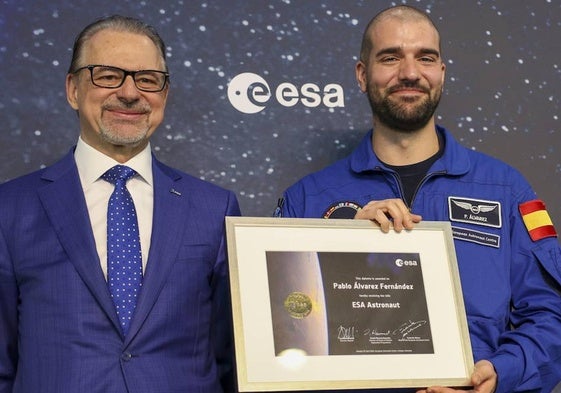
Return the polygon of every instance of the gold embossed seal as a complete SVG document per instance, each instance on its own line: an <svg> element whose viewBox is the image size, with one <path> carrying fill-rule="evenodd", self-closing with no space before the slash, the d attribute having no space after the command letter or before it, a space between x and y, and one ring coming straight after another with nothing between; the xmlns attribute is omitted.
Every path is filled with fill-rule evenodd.
<svg viewBox="0 0 561 393"><path fill-rule="evenodd" d="M284 302L284 306L290 316L296 319L302 319L308 316L312 309L312 302L309 296L303 293L299 292L291 292L287 297Z"/></svg>

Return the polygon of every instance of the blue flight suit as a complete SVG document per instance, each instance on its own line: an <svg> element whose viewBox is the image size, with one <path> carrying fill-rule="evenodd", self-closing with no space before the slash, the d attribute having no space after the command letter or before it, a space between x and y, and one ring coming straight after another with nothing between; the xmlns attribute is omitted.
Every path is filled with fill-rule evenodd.
<svg viewBox="0 0 561 393"><path fill-rule="evenodd" d="M533 230L532 238L522 216L526 208L540 205L532 188L517 170L493 157L462 147L445 128L437 126L440 139L444 142L444 153L432 166L415 191L410 209L413 213L420 214L425 221L451 221L473 352L475 361L486 359L492 362L498 374L498 393L529 391L550 392L561 379L561 252L554 228L544 207L540 213L546 215L550 224ZM402 185L396 173L381 162L372 151L372 129L351 155L315 173L309 174L286 190L275 214L284 217L319 218L352 218L357 210L370 201L403 197Z"/></svg>

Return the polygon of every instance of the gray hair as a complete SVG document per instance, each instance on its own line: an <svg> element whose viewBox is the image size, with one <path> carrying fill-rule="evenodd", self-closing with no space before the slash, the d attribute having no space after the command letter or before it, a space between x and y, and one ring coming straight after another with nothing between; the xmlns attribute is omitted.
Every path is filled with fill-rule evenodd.
<svg viewBox="0 0 561 393"><path fill-rule="evenodd" d="M119 31L128 32L141 35L144 35L152 40L160 52L166 71L168 71L167 65L165 59L165 45L155 28L135 18L118 15L114 15L97 20L85 27L78 35L75 40L72 54L72 58L68 72L69 74L75 72L80 66L79 62L83 54L83 48L85 43L94 35L100 31L109 29Z"/></svg>

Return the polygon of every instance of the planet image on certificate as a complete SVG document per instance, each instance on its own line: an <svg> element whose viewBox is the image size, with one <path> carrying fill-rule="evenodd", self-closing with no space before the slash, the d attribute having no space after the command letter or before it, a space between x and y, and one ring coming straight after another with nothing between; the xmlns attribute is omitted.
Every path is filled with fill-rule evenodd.
<svg viewBox="0 0 561 393"><path fill-rule="evenodd" d="M328 337L324 293L320 267L316 252L267 251L266 257L275 352L277 356L296 353L307 356L328 355Z"/></svg>

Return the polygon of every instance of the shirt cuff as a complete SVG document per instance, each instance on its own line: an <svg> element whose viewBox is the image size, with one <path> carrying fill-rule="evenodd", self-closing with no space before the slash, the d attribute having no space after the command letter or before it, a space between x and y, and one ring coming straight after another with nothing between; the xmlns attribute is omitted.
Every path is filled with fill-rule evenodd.
<svg viewBox="0 0 561 393"><path fill-rule="evenodd" d="M523 381L525 361L521 363L521 359L513 355L502 353L491 357L488 359L493 365L498 378L495 393L509 393L519 391L540 390L540 385L539 378L530 377L527 381Z"/></svg>

